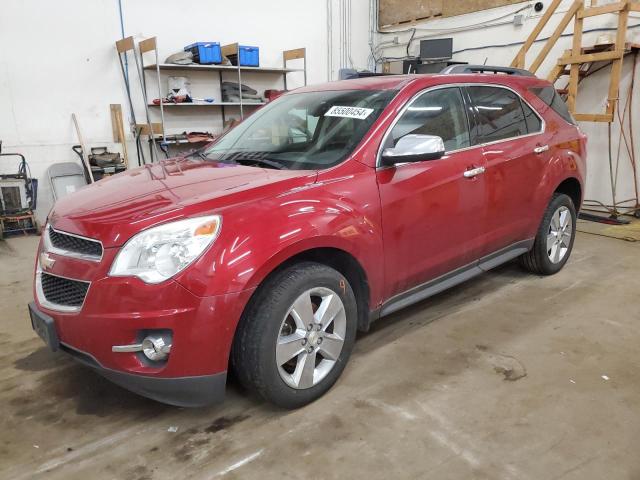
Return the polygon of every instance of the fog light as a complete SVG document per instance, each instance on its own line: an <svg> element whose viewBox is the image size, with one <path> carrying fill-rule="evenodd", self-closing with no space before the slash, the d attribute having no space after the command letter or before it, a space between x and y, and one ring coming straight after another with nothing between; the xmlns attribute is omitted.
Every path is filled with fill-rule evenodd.
<svg viewBox="0 0 640 480"><path fill-rule="evenodd" d="M166 359L171 351L171 345L173 341L173 336L170 331L165 330L163 333L159 333L160 331L146 336L141 343L135 343L127 345L114 345L111 349L112 352L122 353L131 352L141 352L150 360L157 362Z"/></svg>
<svg viewBox="0 0 640 480"><path fill-rule="evenodd" d="M147 358L153 361L157 361L164 360L170 352L171 348L171 343L167 344L164 338L156 335L148 335L142 342L142 351Z"/></svg>

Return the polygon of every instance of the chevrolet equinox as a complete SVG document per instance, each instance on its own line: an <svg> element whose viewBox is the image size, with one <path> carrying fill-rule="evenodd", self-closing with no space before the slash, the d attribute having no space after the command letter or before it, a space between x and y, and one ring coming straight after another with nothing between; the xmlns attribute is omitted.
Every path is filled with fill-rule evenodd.
<svg viewBox="0 0 640 480"><path fill-rule="evenodd" d="M535 275L558 273L570 257L585 175L585 138L550 83L515 69L511 74L463 73L380 77L333 82L289 92L259 110L211 144L187 155L150 164L100 181L58 201L47 218L35 264L34 301L28 305L32 326L52 350L64 351L124 388L159 401L182 406L199 406L222 400L228 371L232 369L242 385L280 407L296 408L315 400L332 387L346 366L358 331L366 331L373 322L514 258Z"/></svg>

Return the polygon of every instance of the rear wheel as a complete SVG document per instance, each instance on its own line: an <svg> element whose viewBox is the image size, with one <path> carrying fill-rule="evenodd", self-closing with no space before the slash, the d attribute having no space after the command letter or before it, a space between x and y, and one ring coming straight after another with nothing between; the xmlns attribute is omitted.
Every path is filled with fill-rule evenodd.
<svg viewBox="0 0 640 480"><path fill-rule="evenodd" d="M530 251L520 257L521 264L528 270L535 274L550 275L558 272L567 262L572 250L576 231L576 211L573 202L568 195L555 193L546 210L536 236L533 247Z"/></svg>
<svg viewBox="0 0 640 480"><path fill-rule="evenodd" d="M335 382L342 372L351 353L356 334L357 307L354 294L347 280L336 270L317 263L304 262L283 270L267 280L256 293L242 319L234 340L232 359L235 372L243 385L273 403L286 408L295 408L305 405L323 395Z"/></svg>

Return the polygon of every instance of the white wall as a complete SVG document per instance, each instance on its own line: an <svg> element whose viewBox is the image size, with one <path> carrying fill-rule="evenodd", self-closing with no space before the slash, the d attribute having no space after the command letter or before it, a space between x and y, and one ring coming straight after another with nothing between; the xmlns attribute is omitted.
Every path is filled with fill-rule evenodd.
<svg viewBox="0 0 640 480"><path fill-rule="evenodd" d="M531 7L522 12L528 18L523 26L518 27L513 24L514 11L532 6L534 2L519 4L451 18L433 20L414 25L419 29L410 48L411 55L419 54L419 38L454 37L454 51L475 47L488 46L482 49L461 52L454 55L454 59L478 64L509 65L521 46L498 48L489 46L524 41L538 22L539 18L544 12L535 13ZM581 127L588 135L588 174L585 198L595 199L607 204L611 204L611 191L607 147L607 123L581 122ZM586 113L604 113L607 100L609 69L600 72L584 80L579 89L578 102L579 110ZM406 56L406 42L412 32L378 34L376 58ZM634 192L630 162L623 146L619 164L617 200L625 200L634 197ZM537 74L545 78L564 50L571 48L571 36L560 39ZM636 156L640 161L640 90L640 61L636 73L636 90L632 108L636 133ZM617 27L617 15L607 15L586 19L584 29L608 27ZM626 102L632 67L632 58L625 59L624 72L620 86L620 101L622 106ZM565 0L540 36L547 38L553 31L573 0ZM598 35L607 34L615 36L615 32L595 32L584 35L583 46L593 45ZM527 55L528 67L542 47L544 43L536 43ZM640 28L629 29L628 41L640 42ZM614 162L618 144L619 130L615 123L613 128ZM640 13L632 13L628 25L640 24ZM569 77L565 77L556 86L564 87ZM398 37L399 46L393 46L394 37ZM573 26L571 22L565 33L571 33ZM600 0L598 4L612 3L611 0ZM495 26L479 25L486 22L495 23ZM545 8L551 0L544 0Z"/></svg>
<svg viewBox="0 0 640 480"><path fill-rule="evenodd" d="M45 173L51 163L78 160L70 147L78 142L71 118L72 111L77 114L88 147L105 145L118 152L119 146L113 144L109 104L122 104L126 124L129 117L123 82L114 45L121 36L118 0L60 0L53 2L38 0L3 0L0 12L0 135L4 152L20 152L26 156L34 176L40 180L38 217L42 220L51 207L52 199ZM328 6L326 0L237 0L230 2L215 0L158 0L150 1L122 0L125 36L133 35L136 42L157 35L161 62L170 54L195 41L218 41L222 44L236 42L259 46L261 66L282 66L282 50L305 47L307 51L308 84L328 81L331 62L331 76L335 78L340 67L340 44L341 0L331 0L333 52L328 56ZM354 67L366 67L369 5L368 0L352 0L351 5L352 41L351 55ZM198 115L188 115L189 108L167 116L167 131L202 130L219 131L222 127L217 109L198 108ZM214 96L219 101L217 74L190 74L194 97ZM243 81L261 90L265 88L283 88L279 76L259 77L255 75L243 77ZM144 111L134 65L129 65L138 123L144 122ZM17 161L0 159L0 173L14 173L17 169ZM290 88L302 85L302 74L291 74ZM148 76L150 97L157 97L154 77ZM129 144L130 159L134 161L135 145Z"/></svg>
<svg viewBox="0 0 640 480"><path fill-rule="evenodd" d="M5 152L16 151L26 155L33 173L40 181L38 216L42 220L53 203L44 172L51 163L77 160L70 147L78 142L71 120L71 112L77 113L88 146L107 146L118 151L112 140L109 103L122 103L126 123L129 115L114 44L121 37L118 0L63 0L52 2L37 0L3 0L0 18L0 137ZM306 46L308 58L308 83L313 84L337 78L340 67L364 68L373 65L368 44L371 6L369 0L237 0L233 2L190 0L179 2L164 0L144 1L122 0L125 35L133 35L136 41L157 35L161 59L194 41L238 42L259 45L262 66L281 66L281 50ZM453 36L455 49L523 41L540 18L531 8L521 13L529 17L521 28L512 25L513 11L532 4L532 2L468 15L422 23L409 52L417 55L420 36ZM611 203L606 146L606 124L583 123L582 127L589 135L589 167L587 197ZM168 114L167 131L200 130L220 131L220 116L212 110L200 109L200 115ZM603 72L584 81L577 101L586 112L604 111L607 73ZM519 46L503 48L487 48L458 53L453 58L476 63L509 64ZM406 55L404 43L410 32L374 35L376 58ZM219 97L216 77L210 81L209 74L191 74L193 95ZM618 199L631 198L633 193L628 157L622 152L618 185ZM134 68L130 65L138 122L145 118ZM281 85L277 77L264 80L248 76L243 79L258 88ZM616 25L616 16L587 20L586 28ZM630 59L626 59L620 99L625 100L630 77ZM0 173L17 171L17 163L0 157ZM557 58L564 49L570 48L570 38L562 38L549 59ZM636 113L635 126L640 125L640 92L636 92L632 110ZM543 34L548 35L568 5L566 0ZM640 28L629 30L629 39L640 43ZM541 67L539 74L544 75L551 69L552 59ZM584 45L593 43L598 33L585 35ZM302 82L299 75L290 77L293 88ZM536 44L527 58L532 60L542 44ZM148 77L151 97L156 97L152 77ZM639 14L633 14L629 24L640 23ZM474 25L489 21L500 24L492 27ZM394 37L398 37L399 47L389 47ZM129 145L130 156L134 162L134 145ZM617 146L618 132L614 127L614 139ZM640 139L636 139L636 149L640 149ZM351 11L348 16L342 6Z"/></svg>

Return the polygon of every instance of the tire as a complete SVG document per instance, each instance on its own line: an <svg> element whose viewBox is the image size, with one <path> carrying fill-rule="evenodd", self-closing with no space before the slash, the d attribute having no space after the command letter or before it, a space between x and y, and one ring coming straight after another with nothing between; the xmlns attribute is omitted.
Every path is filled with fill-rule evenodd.
<svg viewBox="0 0 640 480"><path fill-rule="evenodd" d="M576 209L570 197L564 194L555 193L544 214L533 245L532 249L520 257L520 262L523 267L530 272L541 275L551 275L560 271L569 259L574 244L576 229Z"/></svg>
<svg viewBox="0 0 640 480"><path fill-rule="evenodd" d="M331 388L343 371L350 356L355 341L357 326L357 305L353 290L344 276L330 267L312 262L301 262L276 273L267 279L255 293L244 312L235 335L231 356L232 366L240 382L244 387L276 405L288 409L299 408L319 398ZM283 362L291 354L290 360Z"/></svg>

